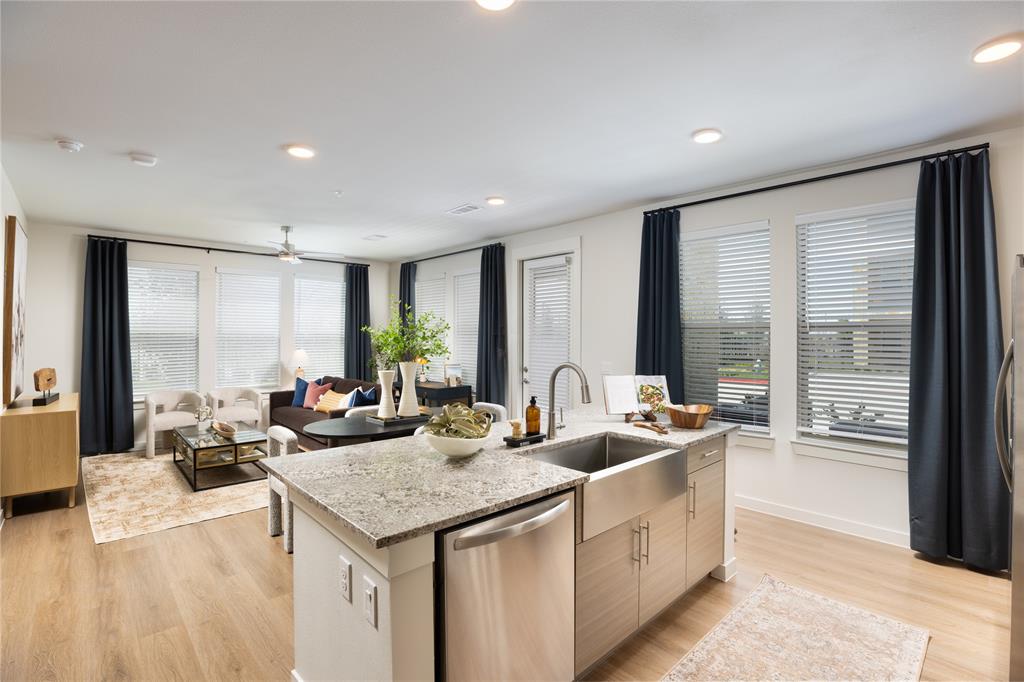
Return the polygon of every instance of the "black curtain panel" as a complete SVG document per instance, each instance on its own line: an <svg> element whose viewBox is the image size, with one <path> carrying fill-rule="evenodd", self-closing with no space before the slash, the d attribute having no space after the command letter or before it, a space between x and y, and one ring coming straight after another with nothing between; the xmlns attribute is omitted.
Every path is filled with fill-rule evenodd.
<svg viewBox="0 0 1024 682"><path fill-rule="evenodd" d="M80 450L83 455L127 451L134 446L132 367L131 362L127 271L127 243L122 240L88 237L84 290L80 417Z"/></svg>
<svg viewBox="0 0 1024 682"><path fill-rule="evenodd" d="M399 293L400 313L404 325L406 321L407 306L409 307L409 311L415 314L415 285L417 264L414 262L405 262L401 264L400 272Z"/></svg>
<svg viewBox="0 0 1024 682"><path fill-rule="evenodd" d="M483 247L481 257L477 365L477 385L475 389L477 400L505 405L506 401L508 365L505 248L503 244L494 244Z"/></svg>
<svg viewBox="0 0 1024 682"><path fill-rule="evenodd" d="M680 403L684 402L679 280L679 233L680 215L678 210L665 210L644 215L641 245L635 371L641 375L666 375L671 400Z"/></svg>
<svg viewBox="0 0 1024 682"><path fill-rule="evenodd" d="M351 379L372 380L370 365L371 352L369 335L362 328L370 324L368 280L368 265L348 264L346 279L345 340L345 377Z"/></svg>
<svg viewBox="0 0 1024 682"><path fill-rule="evenodd" d="M954 557L973 567L995 571L1009 568L1010 500L997 460L992 421L995 384L1003 352L995 225L987 149L975 155L964 153L922 162L917 193L910 380L908 468L911 547L929 557Z"/></svg>

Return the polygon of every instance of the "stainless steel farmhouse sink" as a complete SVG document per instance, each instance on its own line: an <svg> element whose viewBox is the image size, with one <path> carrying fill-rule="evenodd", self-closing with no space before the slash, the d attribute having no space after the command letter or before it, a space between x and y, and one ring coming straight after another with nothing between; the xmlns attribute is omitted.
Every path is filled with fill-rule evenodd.
<svg viewBox="0 0 1024 682"><path fill-rule="evenodd" d="M527 457L591 474L582 491L583 540L587 540L667 501L686 492L686 459L684 450L639 442L609 434L605 434L582 441L544 449L536 452L524 453Z"/></svg>

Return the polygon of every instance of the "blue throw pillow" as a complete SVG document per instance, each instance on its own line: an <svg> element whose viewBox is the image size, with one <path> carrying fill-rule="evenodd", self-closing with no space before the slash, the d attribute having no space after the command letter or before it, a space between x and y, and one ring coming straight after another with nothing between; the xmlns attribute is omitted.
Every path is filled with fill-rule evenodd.
<svg viewBox="0 0 1024 682"><path fill-rule="evenodd" d="M377 404L376 387L374 387L368 390L369 391L360 388L353 392L350 400L349 407L356 407Z"/></svg>
<svg viewBox="0 0 1024 682"><path fill-rule="evenodd" d="M294 407L303 407L308 386L308 382L302 378L296 377L295 387L293 399L291 406Z"/></svg>

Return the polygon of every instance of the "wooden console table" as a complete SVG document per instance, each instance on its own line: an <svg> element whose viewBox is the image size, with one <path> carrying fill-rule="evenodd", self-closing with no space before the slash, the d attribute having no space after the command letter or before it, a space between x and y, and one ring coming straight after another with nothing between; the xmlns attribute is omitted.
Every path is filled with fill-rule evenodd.
<svg viewBox="0 0 1024 682"><path fill-rule="evenodd" d="M31 406L31 399L16 402L0 416L0 494L4 499L4 518L10 518L13 497L64 489L68 491L68 507L74 507L79 474L79 397L77 393L63 394L57 401L45 406Z"/></svg>

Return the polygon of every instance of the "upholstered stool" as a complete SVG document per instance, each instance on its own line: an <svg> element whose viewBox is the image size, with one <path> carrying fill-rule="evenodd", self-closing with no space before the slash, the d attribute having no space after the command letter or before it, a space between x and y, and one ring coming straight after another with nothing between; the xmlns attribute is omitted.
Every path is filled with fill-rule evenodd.
<svg viewBox="0 0 1024 682"><path fill-rule="evenodd" d="M268 534L273 536L284 535L283 541L284 549L289 553L293 553L293 510L286 485L272 473L268 473ZM272 426L267 430L268 457L274 457L298 453L298 442L296 434L283 426Z"/></svg>

